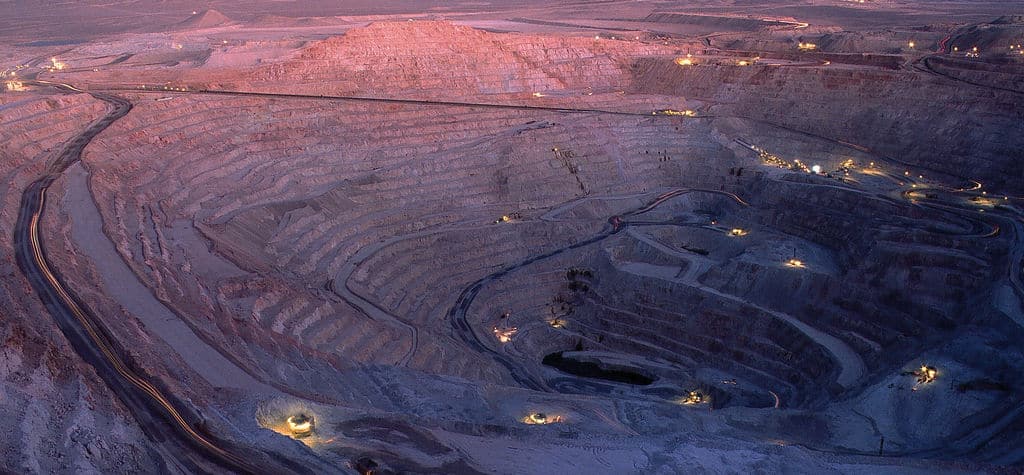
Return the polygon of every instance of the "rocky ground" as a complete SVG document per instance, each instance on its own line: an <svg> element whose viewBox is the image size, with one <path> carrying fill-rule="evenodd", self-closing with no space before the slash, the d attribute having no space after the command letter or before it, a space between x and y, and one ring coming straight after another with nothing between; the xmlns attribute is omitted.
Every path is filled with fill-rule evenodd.
<svg viewBox="0 0 1024 475"><path fill-rule="evenodd" d="M0 95L3 188L0 297L2 303L4 468L19 473L124 473L174 471L173 458L66 342L14 261L12 232L24 187L43 174L55 151L104 113L106 104L85 93L61 92L35 79L117 94L133 102L133 110L101 133L51 187L41 228L48 260L144 375L202 419L202 430L312 471L360 472L376 463L384 473L722 472L874 473L1011 471L1022 463L1021 337L1022 325L1021 129L1024 22L1005 3L770 2L758 9L707 2L682 8L667 2L611 2L602 9L512 3L502 9L446 4L426 13L312 5L300 19L268 6L200 11L168 4L125 31L112 26L135 4L90 7L96 27L44 35L43 14L24 12L24 24L0 23L0 34L16 40L0 52L8 90ZM300 413L315 417L312 436L294 439L285 419ZM938 369L934 382L914 381L922 365Z"/></svg>

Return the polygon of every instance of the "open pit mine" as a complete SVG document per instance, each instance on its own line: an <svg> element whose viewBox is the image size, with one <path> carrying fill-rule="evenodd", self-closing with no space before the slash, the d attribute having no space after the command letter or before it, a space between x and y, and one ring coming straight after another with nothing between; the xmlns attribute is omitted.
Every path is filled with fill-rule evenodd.
<svg viewBox="0 0 1024 475"><path fill-rule="evenodd" d="M511 1L88 1L0 3L0 339L0 472L34 474L144 473L341 474L1020 473L1024 458L1024 2L987 0Z"/></svg>

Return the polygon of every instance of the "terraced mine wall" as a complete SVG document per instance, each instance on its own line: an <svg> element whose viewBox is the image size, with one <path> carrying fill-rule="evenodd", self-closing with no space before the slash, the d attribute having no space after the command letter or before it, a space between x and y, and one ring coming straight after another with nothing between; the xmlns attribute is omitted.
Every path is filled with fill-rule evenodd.
<svg viewBox="0 0 1024 475"><path fill-rule="evenodd" d="M966 59L941 57L942 58L929 58L924 62L924 66L935 72L978 87L987 88L1008 92L1016 91L1024 95L1024 61L1021 61L1020 55L1016 54L997 60L983 62Z"/></svg>
<svg viewBox="0 0 1024 475"><path fill-rule="evenodd" d="M292 92L297 86L313 94L358 95L366 97L410 97L449 100L454 97L475 97L508 94L528 97L535 92L566 91L606 92L623 89L629 82L629 58L654 54L672 54L677 48L654 43L642 43L578 37L547 37L543 42L530 35L498 34L443 22L378 22L314 44L283 62L263 66L249 80L260 85L260 90Z"/></svg>
<svg viewBox="0 0 1024 475"><path fill-rule="evenodd" d="M711 109L718 114L745 116L833 139L854 143L918 169L935 171L955 177L974 178L997 190L1015 193L1024 189L1024 161L1021 154L1024 149L1024 134L1005 134L1005 130L1017 130L1024 115L1024 96L1009 92L968 85L926 75L895 71L769 66L744 67L705 65L682 68L671 61L647 58L636 61L632 90L647 93L678 95L709 100L717 104Z"/></svg>
<svg viewBox="0 0 1024 475"><path fill-rule="evenodd" d="M701 280L706 284L803 318L843 340L861 354L870 366L884 365L924 350L929 336L946 334L983 316L971 311L977 296L985 294L990 282L1003 272L1008 242L978 237L973 223L940 211L891 201L874 196L819 186L829 184L822 178L818 186L784 181L756 181L750 186L751 217L764 225L819 244L830 250L838 266L837 273L829 276L807 275L816 288L799 299L771 297L790 294L770 285L786 285L772 279L758 279L759 270L755 264L735 265L729 264L712 268ZM945 223L947 227L937 228L935 223Z"/></svg>

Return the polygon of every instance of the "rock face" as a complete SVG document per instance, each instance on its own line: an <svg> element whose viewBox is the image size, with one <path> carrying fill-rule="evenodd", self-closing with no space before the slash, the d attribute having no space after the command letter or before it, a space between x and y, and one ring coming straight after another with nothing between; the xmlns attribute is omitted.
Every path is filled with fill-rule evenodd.
<svg viewBox="0 0 1024 475"><path fill-rule="evenodd" d="M423 473L555 472L570 460L589 471L725 469L692 453L739 461L746 471L783 471L796 465L810 473L878 464L936 470L1022 462L1020 400L1022 315L1020 198L1021 100L1013 74L1018 66L1001 59L843 52L855 44L887 43L901 32L849 42L839 31L828 54L789 49L808 26L802 22L660 12L637 20L681 28L688 24L754 32L744 46L772 43L763 57L718 46L718 34L685 40L633 36L494 33L447 21L375 21L325 39L318 23L309 39L213 40L204 33L181 40L210 58L198 67L113 63L107 71L73 71L60 80L114 88L135 107L90 143L81 162L109 245L154 299L262 389L251 394L229 389L174 354L124 299L99 289L105 273L74 233L75 207L65 206L45 219L50 257L84 301L110 320L111 332L150 375L205 415L204 427L262 450L343 466ZM80 408L105 390L75 360L56 358L60 333L28 315L45 313L39 303L16 292L26 282L13 265L8 242L1 299L19 312L6 334L5 357L16 365L2 389L21 405L6 408L28 448L5 448L30 460L15 471L48 472L59 462L36 454L52 446L24 428L32 418L48 418L85 471L107 471L113 459L142 470L160 470L141 461L151 448L114 402ZM16 151L0 165L10 186L0 220L11 227L20 190L44 167L45 149L70 137L103 108L83 94L17 96L0 94L4 140ZM305 453L288 439L287 417L300 412L317 420ZM89 458L95 448L74 442L121 421L125 427L108 441L115 456ZM921 364L939 367L937 381L915 384L912 374ZM220 27L226 19L205 11L191 28ZM69 174L54 186L68 203L74 185ZM34 406L31 395L43 390L58 394ZM883 436L892 458L873 458Z"/></svg>
<svg viewBox="0 0 1024 475"><path fill-rule="evenodd" d="M446 22L415 21L411 22L379 22L350 31L346 35L321 41L302 50L295 59L265 68L254 74L252 86L260 90L293 91L297 87L315 94L364 96L369 97L404 97L445 100L507 95L526 97L536 92L564 91L608 92L622 89L629 83L631 58L637 55L668 54L674 50L656 45L578 37L538 38L524 35L496 34Z"/></svg>

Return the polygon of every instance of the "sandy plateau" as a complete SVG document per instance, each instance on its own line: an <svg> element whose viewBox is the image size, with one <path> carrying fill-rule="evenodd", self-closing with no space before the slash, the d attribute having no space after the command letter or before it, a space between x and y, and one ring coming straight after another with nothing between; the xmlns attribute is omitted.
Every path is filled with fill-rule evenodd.
<svg viewBox="0 0 1024 475"><path fill-rule="evenodd" d="M0 23L0 201L0 429L0 468L14 473L947 473L1020 471L1024 460L1024 2L895 0L617 1L572 4L519 0L507 2L209 2L201 9L184 1L13 5Z"/></svg>

